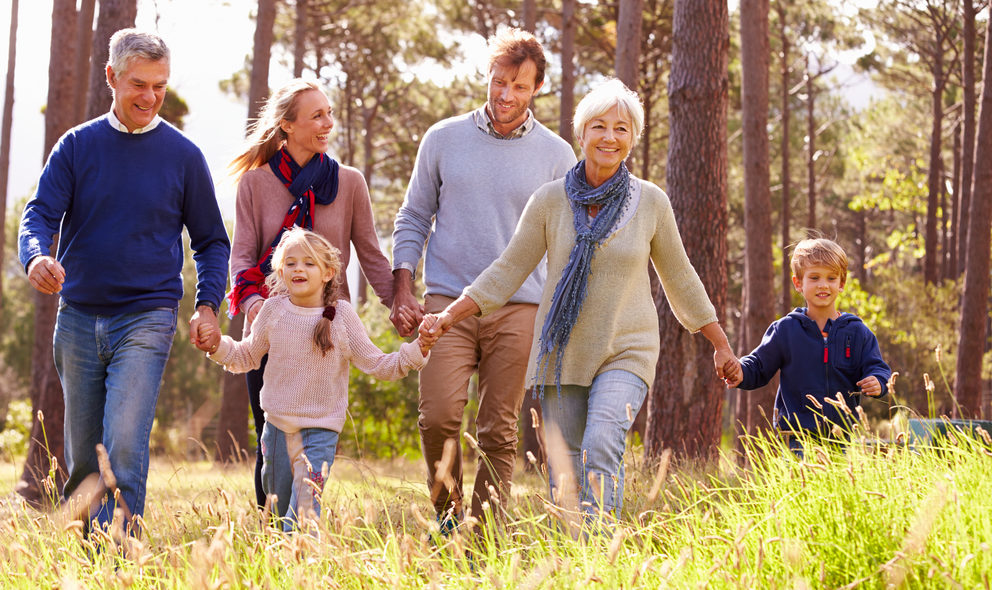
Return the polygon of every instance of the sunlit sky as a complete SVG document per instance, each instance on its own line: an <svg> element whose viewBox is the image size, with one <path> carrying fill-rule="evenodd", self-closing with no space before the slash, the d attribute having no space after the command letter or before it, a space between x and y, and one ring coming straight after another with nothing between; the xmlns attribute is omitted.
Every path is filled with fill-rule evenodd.
<svg viewBox="0 0 992 590"><path fill-rule="evenodd" d="M226 178L225 167L242 139L247 107L244 103L220 91L217 83L243 67L245 58L252 49L254 25L249 13L258 2L250 0L139 0L137 26L159 31L170 45L172 60L170 84L187 102L190 109L185 130L204 151L218 187L218 196L226 215L233 215L234 188ZM8 187L8 201L11 205L31 192L43 165L44 118L41 112L47 96L47 72L50 43L52 0L20 0L18 21L10 177ZM6 74L10 3L6 0L0 3L0 36L3 40L0 50L0 66ZM272 80L274 85L291 77L291 73L273 61Z"/></svg>

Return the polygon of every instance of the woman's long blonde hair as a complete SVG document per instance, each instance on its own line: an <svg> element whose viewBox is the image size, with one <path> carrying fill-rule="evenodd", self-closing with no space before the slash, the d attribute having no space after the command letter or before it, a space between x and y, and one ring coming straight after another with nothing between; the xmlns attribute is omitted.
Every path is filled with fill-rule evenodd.
<svg viewBox="0 0 992 590"><path fill-rule="evenodd" d="M281 127L282 120L295 121L298 114L298 99L305 92L313 90L326 94L317 82L296 78L279 88L269 97L259 113L259 117L249 126L249 132L243 151L231 161L228 167L235 180L239 180L243 174L266 163L282 146L288 137Z"/></svg>
<svg viewBox="0 0 992 590"><path fill-rule="evenodd" d="M266 285L271 296L286 293L288 288L279 271L285 268L286 252L294 246L298 246L317 263L322 272L333 271L333 278L324 285L323 302L325 309L334 305L338 298L342 279L340 251L326 239L317 233L295 226L284 233L272 256L272 271L266 279ZM331 320L324 315L318 322L313 333L314 342L324 356L333 346L331 335Z"/></svg>

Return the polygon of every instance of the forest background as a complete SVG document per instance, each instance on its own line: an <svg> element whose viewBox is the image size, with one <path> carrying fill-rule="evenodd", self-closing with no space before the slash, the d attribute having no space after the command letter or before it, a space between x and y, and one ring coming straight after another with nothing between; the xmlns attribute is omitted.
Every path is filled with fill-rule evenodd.
<svg viewBox="0 0 992 590"><path fill-rule="evenodd" d="M982 166L992 130L982 132L978 100L986 79L987 6L972 0L890 0L868 3L743 0L740 5L684 0L558 1L454 0L263 0L221 3L255 15L247 30L215 22L219 36L254 34L252 49L242 68L215 81L249 119L282 70L324 82L335 108L334 156L362 171L369 182L384 252L423 131L439 119L477 107L485 96L485 72L476 67L483 41L503 25L534 30L551 56L548 83L533 105L537 118L571 142L571 114L577 99L604 76L617 75L640 93L646 109L645 132L629 164L634 174L652 181L669 191L686 247L722 317L738 355L751 351L770 322L802 302L788 281L788 246L814 230L837 240L851 256L851 276L839 306L860 315L878 336L883 354L900 377L891 398L864 403L883 436L913 415L979 418L990 414L989 209L992 167ZM20 491L29 499L61 450L61 394L50 358L54 299L33 293L16 258L16 226L27 194L8 194L0 259L0 407L3 453L14 459L27 455ZM713 375L707 347L678 326L658 291L662 358L638 434L649 457L669 447L684 457L708 456L737 432L766 427L775 385L756 392L724 391ZM109 96L102 75L109 32L138 22L154 28L173 3L129 0L53 0L44 154L66 128L107 111ZM230 460L245 456L252 444L242 377L225 375L190 345L181 321L157 409L153 451ZM417 456L416 377L382 384L356 372L352 374L351 411L343 451L366 457ZM376 342L389 351L399 343L383 307L373 300L362 311ZM874 86L868 103L853 105L844 67L870 76ZM177 125L200 115L173 92L162 114ZM5 104L0 162L0 187L7 187L11 118ZM13 73L23 58L10 50L5 101L12 99ZM199 40L168 35L173 48ZM192 263L186 267L187 292L193 291ZM190 317L192 300L184 300L181 317ZM220 187L226 174L211 161ZM240 334L237 317L225 329ZM227 136L232 154L240 138ZM15 16L18 0L8 0Z"/></svg>

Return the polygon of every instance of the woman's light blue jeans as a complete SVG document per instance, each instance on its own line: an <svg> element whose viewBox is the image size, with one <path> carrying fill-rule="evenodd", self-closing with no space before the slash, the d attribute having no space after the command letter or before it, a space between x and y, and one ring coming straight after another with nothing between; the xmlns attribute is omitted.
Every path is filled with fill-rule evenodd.
<svg viewBox="0 0 992 590"><path fill-rule="evenodd" d="M644 381L632 373L622 370L610 370L596 376L590 386L562 385L560 397L552 387L546 388L542 404L549 455L549 475L552 498L558 498L563 491L558 488L565 471L571 468L573 483L578 485L578 500L583 511L590 515L606 512L618 517L623 501L624 479L623 455L626 447L626 436L646 396L648 388ZM566 454L567 461L551 456L557 452Z"/></svg>
<svg viewBox="0 0 992 590"><path fill-rule="evenodd" d="M263 490L268 497L275 495L271 508L277 516L284 517L283 530L290 533L307 510L312 510L314 516L319 517L321 510L320 493L304 481L309 478L321 492L325 482L324 478L325 468L329 470L334 461L339 433L331 430L319 428L306 428L294 433L285 433L266 420L260 443L263 460L261 476ZM301 506L301 500L310 502Z"/></svg>
<svg viewBox="0 0 992 590"><path fill-rule="evenodd" d="M63 493L67 499L87 476L99 472L96 445L101 442L106 448L113 473L122 498L133 515L143 515L149 459L149 439L161 382L176 331L177 309L167 308L109 316L85 313L62 302L57 316L53 340L54 360L62 384L65 406L65 456L68 476ZM88 518L104 526L112 520L116 503L112 494L108 494L105 502Z"/></svg>

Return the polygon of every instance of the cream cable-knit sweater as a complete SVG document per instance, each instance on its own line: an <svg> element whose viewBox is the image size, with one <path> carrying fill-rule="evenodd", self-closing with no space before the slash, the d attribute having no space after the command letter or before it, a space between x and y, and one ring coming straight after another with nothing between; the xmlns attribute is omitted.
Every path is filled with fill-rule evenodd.
<svg viewBox="0 0 992 590"><path fill-rule="evenodd" d="M716 312L685 252L668 196L656 185L631 176L631 202L617 229L594 254L585 300L562 359L561 384L589 386L596 375L612 369L622 369L633 373L650 385L653 381L660 348L658 318L650 286L648 263L653 262L673 312L680 323L693 332L718 319ZM547 252L547 277L537 314L528 371L535 381L554 386L553 366L542 380L536 373L536 359L541 331L556 286L566 265L576 234L562 178L544 185L533 195L507 248L464 292L479 305L483 316L503 305Z"/></svg>
<svg viewBox="0 0 992 590"><path fill-rule="evenodd" d="M265 301L253 323L250 335L238 343L224 334L216 352L208 356L231 373L243 373L258 367L263 356L269 354L260 401L267 421L287 433L315 427L340 432L345 421L348 404L349 362L365 373L382 380L396 380L406 375L410 369L421 369L427 362L416 341L403 343L398 352L385 354L372 342L353 307L345 300L336 301L336 314L331 327L333 348L323 357L313 340L313 332L324 308L307 308L293 305L287 296L276 296Z"/></svg>

